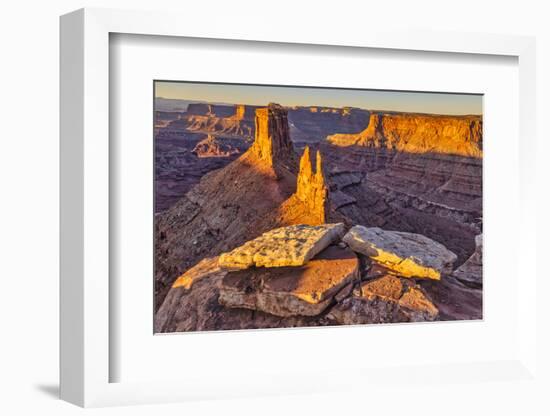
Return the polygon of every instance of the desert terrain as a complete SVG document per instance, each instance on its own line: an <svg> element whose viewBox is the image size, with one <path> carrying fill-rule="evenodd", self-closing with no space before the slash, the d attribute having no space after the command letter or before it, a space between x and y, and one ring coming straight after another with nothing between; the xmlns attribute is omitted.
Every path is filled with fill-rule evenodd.
<svg viewBox="0 0 550 416"><path fill-rule="evenodd" d="M454 320L482 319L482 118L478 115L457 116L393 112L345 107L284 107L274 103L261 106L234 104L186 103L174 110L165 104L155 114L155 332L168 332Z"/></svg>

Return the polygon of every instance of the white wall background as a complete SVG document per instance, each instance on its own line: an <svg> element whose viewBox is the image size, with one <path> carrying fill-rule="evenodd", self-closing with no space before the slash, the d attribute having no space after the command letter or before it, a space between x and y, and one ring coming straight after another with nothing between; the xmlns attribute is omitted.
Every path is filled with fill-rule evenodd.
<svg viewBox="0 0 550 416"><path fill-rule="evenodd" d="M354 25L387 24L441 30L537 35L539 164L540 214L545 213L548 200L549 162L550 149L545 120L550 111L550 32L545 1L526 0L511 2L502 1L458 0L452 2L415 0L351 1L341 0L306 2L280 0L266 1L234 1L104 0L73 1L65 0L20 0L3 3L0 15L0 81L2 85L0 104L0 175L2 187L0 207L0 283L0 316L2 340L0 344L0 413L8 415L27 414L76 414L83 410L57 400L58 366L58 63L58 16L81 7L103 7L176 10L186 12L190 19L204 19L206 25L215 25L217 20L230 19L244 32L247 27L239 24L249 19L281 20L281 31L288 25L303 25L305 31L309 20L326 23L327 31L338 30L338 24ZM465 385L456 385L456 401L444 403L437 402L437 386L428 392L411 391L411 397L395 397L390 390L385 397L369 397L368 391L361 397L341 394L329 397L288 397L248 400L93 410L100 414L149 414L156 411L171 414L323 414L403 413L476 414L541 414L548 411L549 405L540 406L542 392L503 383L483 390ZM540 268L544 260L548 222L545 218L539 225ZM537 290L550 294L548 282ZM547 330L544 336L546 352L550 351ZM500 400L486 400L489 391ZM543 365L548 366L547 353L542 355Z"/></svg>

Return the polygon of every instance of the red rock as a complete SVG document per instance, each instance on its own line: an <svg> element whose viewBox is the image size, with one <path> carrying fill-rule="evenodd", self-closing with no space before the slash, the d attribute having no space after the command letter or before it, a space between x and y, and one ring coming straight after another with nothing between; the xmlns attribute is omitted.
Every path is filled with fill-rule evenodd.
<svg viewBox="0 0 550 416"><path fill-rule="evenodd" d="M355 289L352 296L344 299L334 306L326 316L337 323L346 325L384 323L434 321L438 316L438 310L420 287L408 279L404 279L391 275L385 275L379 278L365 282Z"/></svg>
<svg viewBox="0 0 550 416"><path fill-rule="evenodd" d="M372 113L368 126L365 130L357 134L337 134L329 136L327 140L331 143L338 146L362 146L376 148L384 148L395 151L413 153L440 153L481 158L482 154L482 122L480 116L449 116L410 114L392 114Z"/></svg>
<svg viewBox="0 0 550 416"><path fill-rule="evenodd" d="M343 287L359 277L359 263L357 258L351 250L330 246L305 265L296 267L254 268L228 273L223 280L220 292L220 303L227 307L253 309L284 317L299 315L304 316L316 316L323 312Z"/></svg>

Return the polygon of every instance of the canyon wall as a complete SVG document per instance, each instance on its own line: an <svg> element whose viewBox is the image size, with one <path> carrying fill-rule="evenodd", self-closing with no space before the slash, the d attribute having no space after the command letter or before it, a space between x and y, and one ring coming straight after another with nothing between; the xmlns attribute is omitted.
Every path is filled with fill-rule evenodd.
<svg viewBox="0 0 550 416"><path fill-rule="evenodd" d="M336 195L342 195L337 210L358 223L404 231L418 232L444 244L457 254L462 263L475 250L474 237L482 231L482 121L480 116L453 116L371 113L368 127L358 134L332 134L319 146L328 157L328 163L331 170L330 179Z"/></svg>
<svg viewBox="0 0 550 416"><path fill-rule="evenodd" d="M335 134L327 137L327 141L334 145L343 147L354 146L361 146L373 148L377 148L410 153L435 153L480 158L482 157L482 122L480 116L449 116L414 114L390 114L372 113L369 120L368 127L359 133L355 134Z"/></svg>

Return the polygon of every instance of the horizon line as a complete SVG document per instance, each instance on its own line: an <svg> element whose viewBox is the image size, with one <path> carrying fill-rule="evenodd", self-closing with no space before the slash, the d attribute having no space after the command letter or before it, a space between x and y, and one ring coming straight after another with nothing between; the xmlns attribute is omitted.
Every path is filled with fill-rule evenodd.
<svg viewBox="0 0 550 416"><path fill-rule="evenodd" d="M346 108L355 109L372 112L388 112L408 114L433 115L436 116L477 116L482 117L484 113L439 113L416 111L410 111L396 110L385 108L369 108L353 106L340 106L314 105L284 105L278 104L283 107L288 108L307 108L316 107L323 108L342 109ZM159 96L155 96L154 99L160 99L176 101L186 101L190 104L199 104L222 105L230 106L241 105L252 107L267 107L270 103L279 104L271 101L267 104L262 104L262 105L237 102L223 102L203 100L198 100L183 98L172 98ZM154 111L177 112L182 112L175 110L157 110L155 107Z"/></svg>

